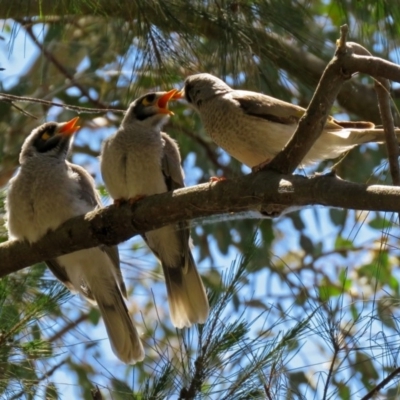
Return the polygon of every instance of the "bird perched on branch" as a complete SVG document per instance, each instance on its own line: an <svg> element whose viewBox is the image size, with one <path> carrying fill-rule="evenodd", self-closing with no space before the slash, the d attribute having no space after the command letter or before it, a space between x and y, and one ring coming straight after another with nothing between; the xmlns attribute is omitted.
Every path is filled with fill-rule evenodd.
<svg viewBox="0 0 400 400"><path fill-rule="evenodd" d="M256 170L274 158L276 154L282 150L293 134L300 119L306 110L300 107L257 92L238 90L233 89L220 79L207 73L203 73L190 76L185 79L184 94L186 99L199 113L206 131L213 141L235 158L244 164ZM374 124L370 122L341 122L330 117L327 121L321 135L302 161L302 165L336 157L358 145L371 142L384 142L384 130L376 129Z"/></svg>
<svg viewBox="0 0 400 400"><path fill-rule="evenodd" d="M101 171L105 185L116 204L126 201L133 203L145 196L162 193L184 187L184 177L179 150L175 141L161 130L173 113L168 109L168 101L181 97L177 95L177 89L166 92L149 93L131 103L117 132L104 141L101 154ZM166 226L146 233L142 236L149 247L161 262L166 282L171 320L177 328L189 327L194 323L205 323L209 312L208 299L200 276L196 268L189 246L190 238L189 228L186 222Z"/></svg>
<svg viewBox="0 0 400 400"><path fill-rule="evenodd" d="M48 122L33 130L24 142L20 155L21 168L16 176L11 179L6 201L7 215L7 226L10 238L19 239L34 243L49 231L55 229L72 217L84 214L102 205L92 177L81 167L66 161L73 135L79 129L77 117L65 123ZM78 292L91 302L97 303L104 321L113 351L120 360L126 363L131 363L144 359L144 351L137 331L128 312L123 296L127 295L121 272L117 247L100 246L93 248L77 251L45 262L54 275L72 291Z"/></svg>

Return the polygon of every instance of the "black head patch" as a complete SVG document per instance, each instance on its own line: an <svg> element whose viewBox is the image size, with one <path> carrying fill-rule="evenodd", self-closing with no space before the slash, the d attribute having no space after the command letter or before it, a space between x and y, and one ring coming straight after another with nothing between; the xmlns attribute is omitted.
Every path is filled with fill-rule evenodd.
<svg viewBox="0 0 400 400"><path fill-rule="evenodd" d="M55 134L57 133L58 124L54 122L49 122L40 126L37 130L33 143L33 147L40 153L45 153L50 151L60 146L60 151L64 146L61 144L68 144L70 138Z"/></svg>
<svg viewBox="0 0 400 400"><path fill-rule="evenodd" d="M139 98L134 102L131 110L134 115L136 119L142 121L156 114L156 109L152 108L155 104L156 97L156 93L152 92L145 95Z"/></svg>
<svg viewBox="0 0 400 400"><path fill-rule="evenodd" d="M185 98L188 103L192 103L193 101L190 94L191 93L193 89L193 85L189 83L188 82L185 86L185 92L184 90L185 96Z"/></svg>

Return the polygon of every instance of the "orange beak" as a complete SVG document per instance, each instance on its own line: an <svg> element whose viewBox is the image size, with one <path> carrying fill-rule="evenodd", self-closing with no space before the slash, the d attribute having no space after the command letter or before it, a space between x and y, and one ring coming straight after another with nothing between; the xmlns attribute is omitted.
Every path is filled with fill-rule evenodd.
<svg viewBox="0 0 400 400"><path fill-rule="evenodd" d="M174 113L168 109L168 102L172 100L176 100L181 98L180 91L176 90L177 89L173 89L167 92L158 99L157 104L159 108L158 112L164 114L174 115Z"/></svg>
<svg viewBox="0 0 400 400"><path fill-rule="evenodd" d="M72 136L76 131L80 129L80 126L76 126L77 121L78 123L79 117L76 117L67 122L59 129L58 133L64 136Z"/></svg>
<svg viewBox="0 0 400 400"><path fill-rule="evenodd" d="M183 88L179 91L177 91L172 99L173 100L178 100L184 98L184 88Z"/></svg>

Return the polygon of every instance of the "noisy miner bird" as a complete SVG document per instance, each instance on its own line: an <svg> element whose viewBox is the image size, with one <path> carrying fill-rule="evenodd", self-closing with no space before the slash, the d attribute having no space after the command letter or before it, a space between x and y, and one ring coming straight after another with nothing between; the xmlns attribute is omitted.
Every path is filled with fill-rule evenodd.
<svg viewBox="0 0 400 400"><path fill-rule="evenodd" d="M173 113L168 109L168 101L179 97L177 89L166 92L158 92L146 94L131 103L118 130L103 142L101 157L101 171L105 185L116 204L125 201L134 202L145 196L162 193L184 187L184 178L178 146L172 138L161 130ZM161 262L166 282L169 306L172 323L179 328L188 327L195 323L204 323L208 317L209 309L207 295L190 250L190 235L187 223L183 222L178 224L170 225L145 233L143 237L148 246Z"/></svg>
<svg viewBox="0 0 400 400"><path fill-rule="evenodd" d="M232 89L222 80L208 73L202 73L189 76L185 79L184 92L185 98L199 113L206 131L214 142L239 161L255 170L264 165L282 150L293 134L300 119L306 110L300 107L257 92ZM374 129L375 125L370 122L340 122L331 117L327 121L321 135L302 161L303 166L319 161L336 157L356 146L364 143L384 141L384 133L382 129Z"/></svg>
<svg viewBox="0 0 400 400"><path fill-rule="evenodd" d="M35 242L49 231L57 228L65 221L75 216L83 214L102 206L92 176L81 167L66 161L70 146L72 136L79 129L77 117L65 123L48 122L33 130L23 144L19 159L21 166L17 175L11 179L6 201L7 215L7 226L10 238ZM138 333L129 314L122 295L126 296L126 291L121 272L117 247L98 246L93 248L77 251L45 262L56 277L72 291L81 293L85 298L98 305L103 318L113 351L120 360L127 363L144 360L144 351Z"/></svg>

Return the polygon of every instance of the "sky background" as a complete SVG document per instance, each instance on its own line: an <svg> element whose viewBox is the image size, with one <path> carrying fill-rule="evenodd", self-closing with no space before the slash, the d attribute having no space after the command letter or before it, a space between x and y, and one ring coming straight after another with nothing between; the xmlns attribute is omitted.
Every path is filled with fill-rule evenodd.
<svg viewBox="0 0 400 400"><path fill-rule="evenodd" d="M135 238L120 245L123 272L128 285L135 292L129 296L129 310L137 310L133 316L140 331L145 324L153 324L158 318L156 311L147 314L144 322L140 313L141 305L146 302L149 291L142 288L151 286L156 304L163 304L167 301L162 274L155 276L150 271L157 261L153 256L148 254L140 239ZM98 325L84 324L79 332L69 336L67 347L59 349L60 353L71 352L77 364L82 357L88 357L94 369L98 368L102 373L94 375L93 385L107 386L110 377L115 376L128 379L132 386L137 385L134 369L125 367L116 358L110 348L102 321ZM0 81L4 92L15 85L20 77L26 73L39 55L37 48L18 25L9 21L4 24L0 36L0 67L6 69L0 72ZM314 207L302 211L301 217L306 226L306 233L322 244L322 250L328 252L335 249L335 240L339 228L333 225L328 217L330 210L322 207ZM263 298L272 310L275 306L274 296L289 294L289 288L266 268L251 277L251 282L241 291L240 296L249 300ZM319 346L325 346L324 340L316 335L301 348L302 357L296 357L288 364L295 370L306 365L311 366L308 370L309 378L316 383L330 366L330 360L317 350ZM274 248L275 254L270 256L272 264L290 251L294 253L302 251L299 245L299 234L290 218L281 218L274 228L277 244ZM370 243L376 236L376 231L368 227L368 221L375 216L368 213L352 211L347 224L341 236L353 242L355 247ZM216 243L211 241L210 245L213 261L207 258L198 264L200 273L204 273L216 267L219 271L227 271L238 256L237 251L232 245L226 255L221 254ZM368 252L355 252L345 260L339 254L323 258L325 272L334 279L339 269L347 267L346 263L367 263L372 255ZM50 379L57 384L65 398L77 398L80 392L76 377L69 374L67 370L61 369ZM98 150L103 139L113 132L114 128L99 128L93 136L92 131L83 127L77 136L76 143L81 145L89 144L92 149ZM83 155L75 155L73 161L85 167L95 177L97 184L102 185L97 159ZM194 185L202 174L194 165L194 154L190 154L184 161L187 185ZM78 310L87 308L86 303L74 295L63 307L72 319L78 315ZM252 326L255 331L266 325L276 323L273 313L268 313ZM96 341L95 351L84 353L82 343L89 340ZM129 70L132 60L128 58L123 68L125 75L120 82L130 79ZM258 310L250 309L243 314L248 321L258 317ZM54 107L49 110L47 120L55 119L60 110ZM371 325L370 332L378 338L382 326ZM194 222L193 229L201 230L206 221ZM290 314L292 305L289 295L287 304L281 304ZM299 308L293 308L292 321L303 316L297 314ZM87 65L84 60L78 70L83 74ZM35 24L34 30L37 35L44 27ZM233 305L226 313L236 318ZM50 330L57 321L47 321ZM367 287L355 287L354 290L365 291ZM198 251L194 246L194 257L198 260ZM343 369L342 376L346 381L346 369ZM159 312L163 318L164 308L160 307ZM104 204L109 204L110 200L104 197ZM165 314L163 321L169 320L169 315ZM393 52L390 56L397 57L397 52ZM364 293L366 298L374 293ZM218 230L218 223L226 223L222 221L214 224ZM291 324L286 321L285 330ZM296 279L297 274L293 273L292 279ZM366 300L366 308L370 307ZM131 248L137 248L133 253Z"/></svg>

